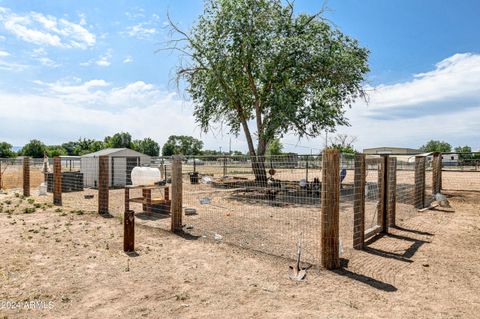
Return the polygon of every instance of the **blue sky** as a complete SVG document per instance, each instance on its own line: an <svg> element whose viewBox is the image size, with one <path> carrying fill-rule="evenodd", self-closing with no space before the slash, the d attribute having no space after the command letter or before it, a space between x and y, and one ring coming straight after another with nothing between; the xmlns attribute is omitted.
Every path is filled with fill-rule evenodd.
<svg viewBox="0 0 480 319"><path fill-rule="evenodd" d="M190 102L178 94L171 78L178 58L173 54L155 52L169 36L165 26L167 11L183 28L188 29L203 9L200 0L155 1L0 1L0 139L20 146L34 137L51 144L82 137L99 138L120 131L129 131L137 138L150 136L162 144L172 134L187 134L202 138L208 148L227 148L230 136L221 130L211 134L201 135L192 118ZM429 139L444 139L455 146L467 144L479 150L478 127L480 123L480 38L480 1L377 1L329 0L326 16L344 32L354 37L371 50L370 64L371 70L366 84L371 92L369 104L358 102L348 113L352 127L338 128L339 132L357 136L356 148L390 145L394 146L417 147ZM288 150L300 152L313 148L323 148L324 137L301 141L291 134L283 139ZM322 3L318 1L296 0L297 11L317 12ZM234 148L246 150L244 138L233 138Z"/></svg>

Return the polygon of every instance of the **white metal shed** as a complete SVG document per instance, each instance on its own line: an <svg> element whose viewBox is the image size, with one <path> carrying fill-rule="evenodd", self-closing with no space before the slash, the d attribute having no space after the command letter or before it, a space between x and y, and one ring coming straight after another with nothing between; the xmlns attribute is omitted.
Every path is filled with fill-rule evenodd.
<svg viewBox="0 0 480 319"><path fill-rule="evenodd" d="M84 182L84 187L97 187L98 183L98 178L99 156L109 156L109 173L110 187L121 187L131 184L131 172L134 167L151 163L151 157L142 153L126 148L109 148L82 156L80 160L81 162L80 169L83 174Z"/></svg>

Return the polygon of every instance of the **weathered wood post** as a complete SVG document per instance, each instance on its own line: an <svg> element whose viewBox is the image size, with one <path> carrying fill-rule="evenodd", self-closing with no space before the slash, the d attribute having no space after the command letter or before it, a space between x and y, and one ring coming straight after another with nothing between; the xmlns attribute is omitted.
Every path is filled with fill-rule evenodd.
<svg viewBox="0 0 480 319"><path fill-rule="evenodd" d="M109 212L109 157L107 156L99 156L98 187L98 214L108 214Z"/></svg>
<svg viewBox="0 0 480 319"><path fill-rule="evenodd" d="M23 195L27 197L31 196L30 195L30 157L24 157L23 160Z"/></svg>
<svg viewBox="0 0 480 319"><path fill-rule="evenodd" d="M382 229L381 233L387 233L388 231L387 224L388 226L387 219L388 209L387 205L388 199L388 171L389 155L382 155L379 167L378 174L378 186L379 190L378 194L377 217L377 223Z"/></svg>
<svg viewBox="0 0 480 319"><path fill-rule="evenodd" d="M172 184L171 186L172 190L171 213L171 232L177 232L182 230L182 204L183 206L182 197L182 166L181 157L177 155L173 157L172 169Z"/></svg>
<svg viewBox="0 0 480 319"><path fill-rule="evenodd" d="M3 172L2 167L2 163L0 160L0 193L2 192L3 188L3 183L2 178Z"/></svg>
<svg viewBox="0 0 480 319"><path fill-rule="evenodd" d="M355 157L354 182L354 215L353 244L353 248L358 249L363 249L364 245L365 235L365 198L366 176L366 163L364 154L356 154Z"/></svg>
<svg viewBox="0 0 480 319"><path fill-rule="evenodd" d="M62 183L61 162L61 158L57 156L58 157L54 157L53 179L53 204L57 206L61 206L62 204Z"/></svg>
<svg viewBox="0 0 480 319"><path fill-rule="evenodd" d="M135 248L134 246L135 238L135 218L134 211L132 210L126 210L124 213L124 244L123 246L124 252L134 252Z"/></svg>
<svg viewBox="0 0 480 319"><path fill-rule="evenodd" d="M437 152L435 152L434 154L433 152L432 171L432 193L435 194L440 193L442 188L442 157L441 153Z"/></svg>
<svg viewBox="0 0 480 319"><path fill-rule="evenodd" d="M387 203L388 227L392 227L396 226L396 192L397 180L396 176L397 168L397 158L391 157L388 164L388 177L387 175L388 184L387 191L388 189L387 199Z"/></svg>
<svg viewBox="0 0 480 319"><path fill-rule="evenodd" d="M426 173L425 168L426 162L426 158L423 156L415 156L415 192L414 196L415 200L415 206L418 210L424 208L425 203Z"/></svg>
<svg viewBox="0 0 480 319"><path fill-rule="evenodd" d="M322 247L321 260L322 266L328 269L335 269L340 267L339 248L339 209L340 187L340 158L339 151L335 149L326 149L323 153L322 179L321 202L321 208L322 212L321 219L321 241Z"/></svg>

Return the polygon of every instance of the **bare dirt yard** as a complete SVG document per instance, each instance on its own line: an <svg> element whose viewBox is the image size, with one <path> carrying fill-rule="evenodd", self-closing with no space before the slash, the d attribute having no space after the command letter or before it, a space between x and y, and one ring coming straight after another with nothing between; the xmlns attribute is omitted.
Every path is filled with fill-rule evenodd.
<svg viewBox="0 0 480 319"><path fill-rule="evenodd" d="M128 256L122 251L123 227L121 218L104 218L91 211L68 208L68 202L61 209L50 205L52 197L23 198L12 191L0 196L1 207L0 220L0 318L477 318L480 311L480 192L447 192L454 212L435 210L412 214L398 221L398 226L387 235L369 243L364 251L350 251L344 257L342 270L334 271L308 269L305 282L293 282L288 277L288 267L293 261L222 243L180 237L161 229L136 225L136 256Z"/></svg>

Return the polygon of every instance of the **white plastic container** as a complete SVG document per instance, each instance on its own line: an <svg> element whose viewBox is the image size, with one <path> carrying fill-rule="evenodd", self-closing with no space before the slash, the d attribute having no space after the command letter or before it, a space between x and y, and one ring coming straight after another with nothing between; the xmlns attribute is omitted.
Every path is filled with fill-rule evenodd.
<svg viewBox="0 0 480 319"><path fill-rule="evenodd" d="M131 173L132 186L146 186L155 184L157 182L161 181L161 174L159 169L157 168L143 167L134 167Z"/></svg>
<svg viewBox="0 0 480 319"><path fill-rule="evenodd" d="M40 184L39 189L39 196L46 196L47 194L47 184L44 182Z"/></svg>

